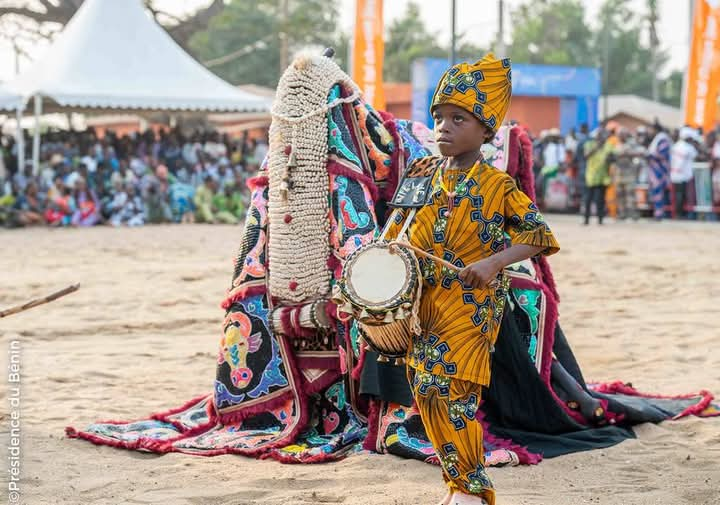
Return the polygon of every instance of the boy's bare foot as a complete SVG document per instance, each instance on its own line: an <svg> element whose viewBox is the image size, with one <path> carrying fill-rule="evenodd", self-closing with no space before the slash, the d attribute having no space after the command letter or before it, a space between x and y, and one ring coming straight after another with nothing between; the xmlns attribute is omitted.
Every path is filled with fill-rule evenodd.
<svg viewBox="0 0 720 505"><path fill-rule="evenodd" d="M449 505L451 504L451 500L453 496L453 493L449 488L446 494L438 505Z"/></svg>
<svg viewBox="0 0 720 505"><path fill-rule="evenodd" d="M457 492L452 495L450 505L487 505L487 501L485 501L482 497L475 495L470 495L458 492Z"/></svg>

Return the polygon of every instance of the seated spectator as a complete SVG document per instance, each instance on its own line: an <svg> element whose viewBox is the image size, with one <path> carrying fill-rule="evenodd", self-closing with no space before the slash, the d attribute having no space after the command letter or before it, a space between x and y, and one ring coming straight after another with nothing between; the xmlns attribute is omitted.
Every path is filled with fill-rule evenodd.
<svg viewBox="0 0 720 505"><path fill-rule="evenodd" d="M100 209L100 204L95 192L87 187L86 181L84 177L78 177L75 183L74 200L77 208L72 217L72 225L84 227L93 226L99 222L101 218Z"/></svg>
<svg viewBox="0 0 720 505"><path fill-rule="evenodd" d="M45 219L49 225L57 227L62 226L67 226L71 224L72 217L76 209L75 203L72 194L72 190L68 187L63 185L60 191L60 196L54 199L49 201L45 213Z"/></svg>
<svg viewBox="0 0 720 505"><path fill-rule="evenodd" d="M245 216L245 205L243 200L243 196L237 189L234 183L223 185L223 190L217 193L213 198L213 206L216 212L216 218L217 222L227 224L236 224Z"/></svg>
<svg viewBox="0 0 720 505"><path fill-rule="evenodd" d="M113 203L113 211L109 221L111 225L117 227L124 225L133 227L143 225L145 213L142 200L136 192L134 185L130 184L126 184L124 190L116 194Z"/></svg>
<svg viewBox="0 0 720 505"><path fill-rule="evenodd" d="M4 194L0 196L0 225L7 227L14 227L18 226L16 218L15 204L17 200L17 183L14 181L10 181L6 189Z"/></svg>
<svg viewBox="0 0 720 505"><path fill-rule="evenodd" d="M169 201L168 170L165 165L158 165L156 169L156 173L148 183L143 195L147 222L155 224L168 222L172 221L172 214Z"/></svg>
<svg viewBox="0 0 720 505"><path fill-rule="evenodd" d="M44 214L45 208L45 201L42 194L39 193L37 185L34 181L30 181L27 185L24 194L20 194L17 199L14 206L17 213L16 219L20 226L32 226L45 224Z"/></svg>
<svg viewBox="0 0 720 505"><path fill-rule="evenodd" d="M207 175L203 184L199 187L197 189L194 196L195 210L196 208L195 215L196 221L200 223L208 223L212 224L216 222L215 212L213 206L213 198L217 189L217 184L213 178Z"/></svg>

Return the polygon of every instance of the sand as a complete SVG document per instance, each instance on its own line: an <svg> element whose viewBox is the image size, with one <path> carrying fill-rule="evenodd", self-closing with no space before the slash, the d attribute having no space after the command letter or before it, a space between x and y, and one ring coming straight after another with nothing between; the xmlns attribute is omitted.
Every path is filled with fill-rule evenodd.
<svg viewBox="0 0 720 505"><path fill-rule="evenodd" d="M358 455L337 463L315 466L294 466L233 456L207 458L176 454L157 456L98 446L64 437L65 425L80 427L98 419L131 419L179 405L192 397L211 391L222 311L218 306L229 280L232 259L240 240L241 228L197 225L116 229L0 231L0 309L79 281L81 290L54 303L0 320L0 365L5 371L11 339L21 341L22 504L152 504L175 505L308 504L431 504L443 494L439 468L390 456ZM588 380L628 380L641 390L670 394L709 389L720 393L720 263L720 227L701 223L631 223L581 227L576 217L549 216L564 249L551 260L562 297L561 321ZM546 460L537 466L490 470L501 505L656 504L720 505L720 418L705 420L693 419L637 427L638 438L612 448ZM1 388L2 459L7 463L9 412L7 388ZM9 475L3 466L3 483Z"/></svg>

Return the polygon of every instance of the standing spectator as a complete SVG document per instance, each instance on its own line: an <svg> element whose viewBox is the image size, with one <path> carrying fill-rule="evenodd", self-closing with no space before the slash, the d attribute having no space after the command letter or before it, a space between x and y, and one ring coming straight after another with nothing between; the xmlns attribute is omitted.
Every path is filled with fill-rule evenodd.
<svg viewBox="0 0 720 505"><path fill-rule="evenodd" d="M638 177L638 166L635 161L636 157L642 152L639 146L635 142L626 128L620 128L618 135L618 144L615 148L615 152L614 156L615 160L613 174L613 180L616 190L617 212L618 219L623 220L629 217L634 220L638 220L638 215L635 188Z"/></svg>
<svg viewBox="0 0 720 505"><path fill-rule="evenodd" d="M695 131L689 127L682 127L679 132L679 140L671 147L670 178L672 183L675 203L675 213L677 217L686 217L685 206L687 203L687 190L688 182L693 178L693 163L698 154L697 150L693 145L692 141L695 136Z"/></svg>
<svg viewBox="0 0 720 505"><path fill-rule="evenodd" d="M585 178L586 188L585 212L584 217L584 224L588 226L591 213L591 208L593 201L596 205L598 223L602 226L605 213L605 196L607 188L610 183L610 179L608 171L608 155L613 151L613 147L607 142L607 133L603 130L595 130L584 146L586 162L586 174Z"/></svg>
<svg viewBox="0 0 720 505"><path fill-rule="evenodd" d="M651 135L652 139L648 148L649 184L649 194L654 210L653 214L656 220L660 220L664 217L665 207L667 200L666 194L670 183L670 163L671 139L662 126L656 121L651 130Z"/></svg>

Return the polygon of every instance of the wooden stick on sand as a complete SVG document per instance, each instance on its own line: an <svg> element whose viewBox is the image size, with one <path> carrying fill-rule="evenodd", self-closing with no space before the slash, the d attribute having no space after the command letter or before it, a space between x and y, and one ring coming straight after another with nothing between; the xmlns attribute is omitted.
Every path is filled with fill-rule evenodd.
<svg viewBox="0 0 720 505"><path fill-rule="evenodd" d="M77 283L67 287L44 297L31 300L23 304L0 311L0 318L15 314L55 300L78 290L81 284Z"/></svg>

